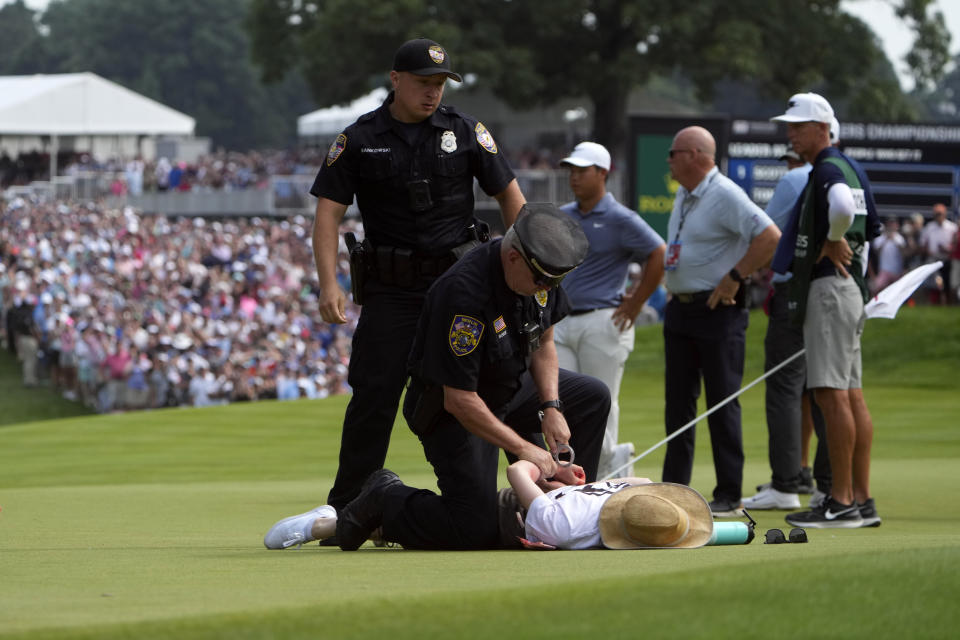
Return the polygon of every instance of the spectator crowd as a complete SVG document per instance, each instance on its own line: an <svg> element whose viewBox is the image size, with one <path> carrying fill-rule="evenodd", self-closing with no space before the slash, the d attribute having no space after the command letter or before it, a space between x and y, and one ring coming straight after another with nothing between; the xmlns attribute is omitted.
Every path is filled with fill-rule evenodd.
<svg viewBox="0 0 960 640"><path fill-rule="evenodd" d="M322 322L316 306L317 281L310 244L310 221L303 218L207 220L141 215L131 209L109 210L97 204L42 203L17 198L0 206L0 332L7 347L21 361L25 385L45 384L101 412L181 405L203 405L270 398L320 397L347 392L346 373L357 309L350 304L348 324L332 325ZM348 260L344 249L340 266L341 285L349 289ZM360 223L348 222L358 233Z"/></svg>

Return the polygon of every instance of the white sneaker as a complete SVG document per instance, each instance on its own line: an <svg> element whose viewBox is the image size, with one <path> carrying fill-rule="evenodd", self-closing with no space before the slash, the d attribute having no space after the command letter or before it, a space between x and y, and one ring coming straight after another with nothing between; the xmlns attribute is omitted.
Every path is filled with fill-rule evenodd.
<svg viewBox="0 0 960 640"><path fill-rule="evenodd" d="M777 509L797 509L801 507L798 494L781 492L769 486L755 495L743 500L743 506L748 509L760 510Z"/></svg>
<svg viewBox="0 0 960 640"><path fill-rule="evenodd" d="M322 505L310 511L282 519L273 525L264 537L264 546L269 549L285 549L295 545L299 546L314 539L310 533L314 521L318 518L337 518L336 509L329 505Z"/></svg>
<svg viewBox="0 0 960 640"><path fill-rule="evenodd" d="M809 509L816 509L820 507L823 503L827 497L827 494L816 489L815 489L813 493L809 502Z"/></svg>

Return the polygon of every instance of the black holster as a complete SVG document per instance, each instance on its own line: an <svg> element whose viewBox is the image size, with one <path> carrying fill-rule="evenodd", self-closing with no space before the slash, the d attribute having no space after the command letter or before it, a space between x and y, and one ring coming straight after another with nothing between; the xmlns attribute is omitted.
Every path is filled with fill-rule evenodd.
<svg viewBox="0 0 960 640"><path fill-rule="evenodd" d="M420 437L424 437L434 430L443 412L443 389L442 385L427 384L417 377L412 375L408 378L403 408L403 414L411 431Z"/></svg>
<svg viewBox="0 0 960 640"><path fill-rule="evenodd" d="M370 271L369 259L372 247L368 240L358 242L354 232L347 232L344 237L349 254L351 282L351 293L355 304L363 305L363 290Z"/></svg>

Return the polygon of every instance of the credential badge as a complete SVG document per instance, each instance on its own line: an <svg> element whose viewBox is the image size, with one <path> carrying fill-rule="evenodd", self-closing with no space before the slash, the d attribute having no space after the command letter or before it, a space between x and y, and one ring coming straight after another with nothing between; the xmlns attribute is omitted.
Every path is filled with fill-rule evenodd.
<svg viewBox="0 0 960 640"><path fill-rule="evenodd" d="M440 148L445 152L450 153L454 152L457 148L457 143L455 133L451 130L443 132L441 136Z"/></svg>
<svg viewBox="0 0 960 640"><path fill-rule="evenodd" d="M457 357L467 355L474 351L478 345L484 329L484 324L475 318L465 315L458 314L453 319L448 337L451 350Z"/></svg>
<svg viewBox="0 0 960 640"><path fill-rule="evenodd" d="M535 293L534 297L536 301L541 308L546 307L548 300L548 292L544 290L540 290Z"/></svg>

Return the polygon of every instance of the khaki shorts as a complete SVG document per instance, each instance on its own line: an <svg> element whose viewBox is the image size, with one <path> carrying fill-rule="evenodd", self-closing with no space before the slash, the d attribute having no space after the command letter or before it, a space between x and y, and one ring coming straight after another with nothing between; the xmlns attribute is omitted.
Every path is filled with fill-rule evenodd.
<svg viewBox="0 0 960 640"><path fill-rule="evenodd" d="M811 281L803 329L807 366L807 388L857 389L862 388L861 348L860 341L866 317L863 310L864 304L860 290L852 277L828 276Z"/></svg>

